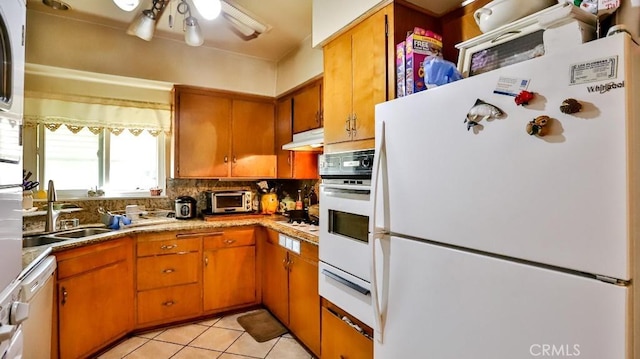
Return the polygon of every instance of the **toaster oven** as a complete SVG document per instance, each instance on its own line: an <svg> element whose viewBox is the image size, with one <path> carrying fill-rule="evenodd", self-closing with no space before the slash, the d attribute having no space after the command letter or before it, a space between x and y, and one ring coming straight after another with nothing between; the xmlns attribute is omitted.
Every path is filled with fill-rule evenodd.
<svg viewBox="0 0 640 359"><path fill-rule="evenodd" d="M232 191L207 191L205 194L207 205L206 212L210 214L223 213L244 213L252 211L252 192L247 190L234 190Z"/></svg>

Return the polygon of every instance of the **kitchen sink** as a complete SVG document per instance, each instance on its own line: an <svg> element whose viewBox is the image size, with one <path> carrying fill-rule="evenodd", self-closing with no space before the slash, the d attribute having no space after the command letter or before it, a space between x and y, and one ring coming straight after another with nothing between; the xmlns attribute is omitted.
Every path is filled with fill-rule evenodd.
<svg viewBox="0 0 640 359"><path fill-rule="evenodd" d="M71 238L81 238L95 235L109 232L113 231L111 229L101 228L83 228L62 232L50 234L49 236L56 238L70 239Z"/></svg>
<svg viewBox="0 0 640 359"><path fill-rule="evenodd" d="M54 243L66 240L69 238L58 238L50 236L33 236L31 237L24 237L22 247L24 248L40 246Z"/></svg>
<svg viewBox="0 0 640 359"><path fill-rule="evenodd" d="M48 234L44 235L24 237L23 240L23 248L39 246L50 244L72 239L82 238L105 233L111 232L111 229L101 228L82 228L61 232Z"/></svg>

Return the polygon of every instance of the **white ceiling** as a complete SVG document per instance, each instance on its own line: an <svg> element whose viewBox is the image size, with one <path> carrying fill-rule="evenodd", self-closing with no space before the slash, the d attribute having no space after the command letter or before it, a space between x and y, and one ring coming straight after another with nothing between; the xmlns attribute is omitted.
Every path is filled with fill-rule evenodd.
<svg viewBox="0 0 640 359"><path fill-rule="evenodd" d="M225 0L230 3L238 6L258 20L270 26L270 30L256 38L245 42L232 31L229 24L221 16L211 21L205 21L192 6L192 13L197 17L205 37L205 46L270 60L277 61L301 44L311 34L312 0ZM151 8L151 0L143 0L136 10L129 12L122 11L110 0L63 0L72 8L67 11L54 10L44 5L41 0L27 0L28 10L50 13L57 15L119 28L124 32L130 23L141 10ZM178 1L175 0L164 12L158 21L155 37L170 38L183 41L184 37L182 27L183 16L177 13L176 8ZM408 0L438 16L460 6L461 0ZM174 23L173 29L169 27L169 15L173 15Z"/></svg>

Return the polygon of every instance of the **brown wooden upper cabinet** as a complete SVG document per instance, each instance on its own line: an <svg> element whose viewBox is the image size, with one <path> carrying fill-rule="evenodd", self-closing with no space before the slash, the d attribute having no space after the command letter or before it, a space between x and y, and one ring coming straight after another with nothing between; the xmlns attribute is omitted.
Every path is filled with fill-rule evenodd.
<svg viewBox="0 0 640 359"><path fill-rule="evenodd" d="M321 118L322 107L321 98L322 79L318 79L298 90L279 98L276 104L276 146L275 150L277 155L277 178L284 179L318 179L318 152L309 152L282 150L282 145L291 142L293 133L305 131L321 127L322 123Z"/></svg>
<svg viewBox="0 0 640 359"><path fill-rule="evenodd" d="M273 98L240 94L186 86L174 86L174 178L221 178L228 177L259 178L273 178L276 174L276 155L274 150L275 130L275 106Z"/></svg>
<svg viewBox="0 0 640 359"><path fill-rule="evenodd" d="M292 118L293 124L293 133L298 133L322 127L322 80L317 80L312 83L304 87L295 93L292 98L293 106L293 114Z"/></svg>
<svg viewBox="0 0 640 359"><path fill-rule="evenodd" d="M324 118L325 153L348 149L353 149L373 147L375 105L382 102L395 98L395 44L404 40L408 32L417 26L439 32L441 27L438 19L399 2L395 2L384 7L350 29L336 37L324 46Z"/></svg>

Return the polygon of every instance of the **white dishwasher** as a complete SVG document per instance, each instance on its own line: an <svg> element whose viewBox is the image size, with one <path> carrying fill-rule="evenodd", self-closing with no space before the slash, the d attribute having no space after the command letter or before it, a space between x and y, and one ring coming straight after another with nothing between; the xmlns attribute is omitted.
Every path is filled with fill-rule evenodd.
<svg viewBox="0 0 640 359"><path fill-rule="evenodd" d="M49 358L51 355L51 344L53 309L53 300L54 280L53 275L56 268L56 260L55 256L48 256L34 267L22 281L22 287L20 300L29 304L29 317L22 325L24 340L23 359L34 359Z"/></svg>

